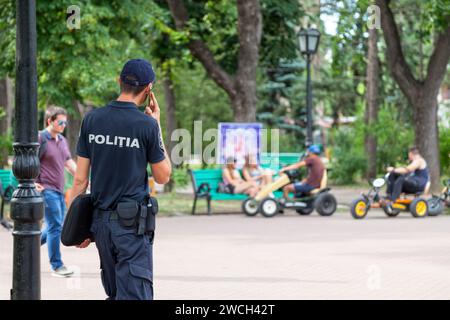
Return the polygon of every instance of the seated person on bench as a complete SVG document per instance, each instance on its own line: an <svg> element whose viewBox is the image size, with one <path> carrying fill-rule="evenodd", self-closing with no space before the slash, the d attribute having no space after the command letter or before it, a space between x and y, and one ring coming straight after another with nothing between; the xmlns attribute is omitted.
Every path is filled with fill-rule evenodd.
<svg viewBox="0 0 450 320"><path fill-rule="evenodd" d="M396 168L392 167L387 167L387 172L389 172L388 185L387 187L388 201L395 202L399 197L402 192L409 193L416 193L424 191L429 180L429 174L427 164L424 158L421 156L417 147L411 147L408 153L408 157L411 162L408 166ZM385 204L389 206L389 203Z"/></svg>
<svg viewBox="0 0 450 320"><path fill-rule="evenodd" d="M322 162L318 155L320 154L320 150L319 146L315 145L311 145L307 151L306 157L301 161L295 164L285 167L280 170L280 173L290 170L294 170L303 167L308 167L308 176L300 182L295 183L287 185L283 188L283 194L285 199L287 199L290 192L294 192L298 196L304 195L317 188L320 188L322 178L325 171L325 167Z"/></svg>
<svg viewBox="0 0 450 320"><path fill-rule="evenodd" d="M226 159L226 163L222 171L222 178L224 182L232 194L237 194L242 193L247 194L251 197L255 196L259 190L259 186L254 181L248 182L243 180L239 172L236 168L236 159L233 157L229 157Z"/></svg>
<svg viewBox="0 0 450 320"><path fill-rule="evenodd" d="M267 185L272 182L272 174L271 170L266 170L260 167L257 163L256 157L250 154L245 156L245 164L242 170L243 176L246 181L251 182L255 182L258 186L262 187Z"/></svg>

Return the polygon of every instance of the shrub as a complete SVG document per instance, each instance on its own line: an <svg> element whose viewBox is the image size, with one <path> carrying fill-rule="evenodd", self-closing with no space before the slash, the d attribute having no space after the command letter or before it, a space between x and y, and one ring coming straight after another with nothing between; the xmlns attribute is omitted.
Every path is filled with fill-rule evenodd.
<svg viewBox="0 0 450 320"><path fill-rule="evenodd" d="M184 168L177 168L173 170L172 174L172 178L174 182L176 187L182 187L187 185L189 181L189 176L186 169Z"/></svg>
<svg viewBox="0 0 450 320"><path fill-rule="evenodd" d="M349 184L353 183L364 174L366 167L366 159L363 153L363 144L354 137L358 130L352 128L342 128L335 131L333 134L334 145L331 151L332 153L332 169L330 172L330 177L333 182L337 184Z"/></svg>
<svg viewBox="0 0 450 320"><path fill-rule="evenodd" d="M439 134L440 154L440 159L442 171L442 175L450 176L450 127L448 128L441 127L440 130Z"/></svg>

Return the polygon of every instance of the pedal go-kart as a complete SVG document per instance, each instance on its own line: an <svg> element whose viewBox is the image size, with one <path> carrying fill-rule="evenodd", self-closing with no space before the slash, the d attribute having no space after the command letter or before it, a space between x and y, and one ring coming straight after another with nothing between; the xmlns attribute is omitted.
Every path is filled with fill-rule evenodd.
<svg viewBox="0 0 450 320"><path fill-rule="evenodd" d="M389 174L388 174L383 178L374 179L371 183L372 187L367 194L363 194L351 203L350 208L351 215L356 219L363 219L371 208L382 208L386 215L390 217L396 217L401 212L410 212L413 217L420 218L427 216L428 212L428 204L426 200L420 196L427 191L428 186L426 187L424 192L420 192L415 194L404 194L392 204L392 211L388 210L382 203L380 193L381 190L388 180Z"/></svg>
<svg viewBox="0 0 450 320"><path fill-rule="evenodd" d="M266 217L272 217L279 213L279 210L285 209L295 209L301 215L310 215L314 209L322 216L330 216L336 211L337 205L336 199L329 191L331 189L326 187L327 183L327 175L325 170L322 180L320 188L315 189L306 195L290 199L283 202L278 199L268 196L273 192L289 184L300 180L300 174L298 170L291 170L283 174L276 180L272 183L266 186L253 198L246 199L242 204L242 208L246 215L251 216L255 216L259 212Z"/></svg>
<svg viewBox="0 0 450 320"><path fill-rule="evenodd" d="M446 206L450 208L450 179L443 181L444 187L440 195L436 196L437 195L433 195L432 198L428 199L428 204L429 210L428 215L431 216L436 216L442 213L444 208L444 206Z"/></svg>

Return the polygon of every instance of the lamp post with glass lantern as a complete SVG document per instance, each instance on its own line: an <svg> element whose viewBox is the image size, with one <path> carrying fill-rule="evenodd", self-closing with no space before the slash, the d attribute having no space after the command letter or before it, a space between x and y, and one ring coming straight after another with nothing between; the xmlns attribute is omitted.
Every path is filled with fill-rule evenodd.
<svg viewBox="0 0 450 320"><path fill-rule="evenodd" d="M317 51L320 37L320 33L317 29L313 28L303 29L303 28L299 31L298 35L300 52L306 57L307 65L307 81L306 85L307 99L307 130L306 141L305 143L307 147L313 144L313 139L312 128L313 124L312 109L312 91L310 71L310 66L312 57Z"/></svg>

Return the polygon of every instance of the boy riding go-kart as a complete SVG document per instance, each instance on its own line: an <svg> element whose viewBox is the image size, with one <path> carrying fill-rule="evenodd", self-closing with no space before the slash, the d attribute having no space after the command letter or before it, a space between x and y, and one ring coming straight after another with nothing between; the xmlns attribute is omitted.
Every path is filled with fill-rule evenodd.
<svg viewBox="0 0 450 320"><path fill-rule="evenodd" d="M288 166L280 170L280 177L272 183L268 185L258 192L254 198L249 198L244 201L242 205L243 211L249 216L253 216L260 212L266 217L273 217L281 210L285 208L290 208L295 209L300 215L309 215L315 208L321 216L328 216L333 214L336 210L337 206L337 202L334 196L329 192L330 188L326 188L327 178L326 170L318 156L320 153L320 147L313 145L308 148L306 156L303 160L298 163ZM279 188L283 188L284 199L277 199L268 196ZM307 178L300 182L300 174L297 169L307 166L309 173ZM295 196L293 199L288 199L289 192L294 192Z"/></svg>

